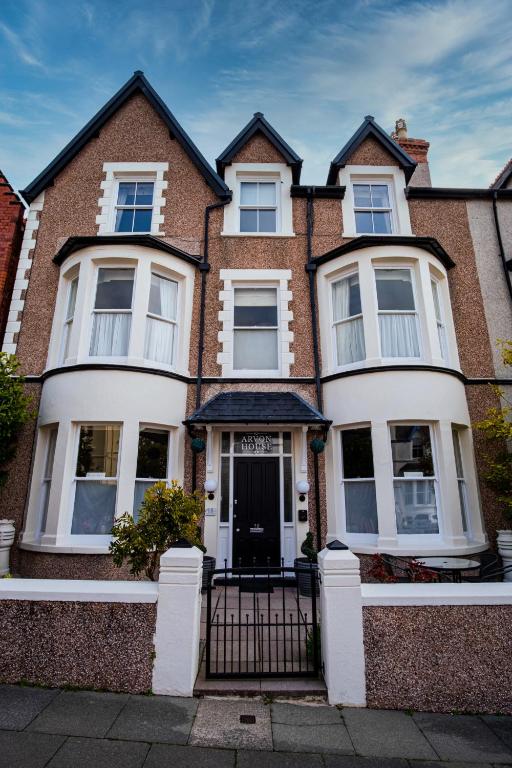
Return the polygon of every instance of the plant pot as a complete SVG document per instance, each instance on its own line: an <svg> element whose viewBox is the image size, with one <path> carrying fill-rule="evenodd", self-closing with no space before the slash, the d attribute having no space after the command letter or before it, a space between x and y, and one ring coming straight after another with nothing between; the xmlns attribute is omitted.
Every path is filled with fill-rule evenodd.
<svg viewBox="0 0 512 768"><path fill-rule="evenodd" d="M502 559L503 563L503 568L510 567L512 566L512 530L497 530L497 538L498 552ZM504 575L503 580L508 582L512 582L512 569Z"/></svg>
<svg viewBox="0 0 512 768"><path fill-rule="evenodd" d="M294 568L298 570L296 574L298 585L299 593L301 596L310 597L312 596L312 582L311 571L318 572L318 565L312 562L305 557L301 557L294 560ZM318 579L315 579L316 590L314 594L319 595L319 588Z"/></svg>
<svg viewBox="0 0 512 768"><path fill-rule="evenodd" d="M202 584L202 592L206 591L208 584L209 577L209 573L214 571L216 566L216 561L215 557L204 555L203 556Z"/></svg>
<svg viewBox="0 0 512 768"><path fill-rule="evenodd" d="M4 576L9 573L9 565L10 549L14 541L15 535L14 520L1 519L0 522L0 577Z"/></svg>

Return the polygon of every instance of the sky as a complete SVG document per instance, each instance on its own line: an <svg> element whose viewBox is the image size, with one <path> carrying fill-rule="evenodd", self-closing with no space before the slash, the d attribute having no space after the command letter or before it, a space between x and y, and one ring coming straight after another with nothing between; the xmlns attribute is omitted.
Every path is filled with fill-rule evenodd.
<svg viewBox="0 0 512 768"><path fill-rule="evenodd" d="M204 0L0 0L0 166L16 189L26 186L138 68L140 68L211 164L256 111L260 111L303 159L302 183L325 184L330 162L360 124L369 113L390 133L398 116L406 119L411 137L427 139L434 186L488 186L512 154L512 0Z"/></svg>

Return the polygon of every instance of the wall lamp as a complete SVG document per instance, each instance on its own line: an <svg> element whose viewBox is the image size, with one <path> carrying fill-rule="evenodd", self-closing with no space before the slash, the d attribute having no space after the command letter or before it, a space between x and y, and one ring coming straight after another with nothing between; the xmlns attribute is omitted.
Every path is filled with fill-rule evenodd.
<svg viewBox="0 0 512 768"><path fill-rule="evenodd" d="M204 484L204 488L208 496L208 500L213 500L215 492L217 489L217 481L214 479L207 479Z"/></svg>
<svg viewBox="0 0 512 768"><path fill-rule="evenodd" d="M310 491L310 486L308 482L304 480L301 480L296 482L296 489L299 494L299 500L303 503L305 500L305 495Z"/></svg>

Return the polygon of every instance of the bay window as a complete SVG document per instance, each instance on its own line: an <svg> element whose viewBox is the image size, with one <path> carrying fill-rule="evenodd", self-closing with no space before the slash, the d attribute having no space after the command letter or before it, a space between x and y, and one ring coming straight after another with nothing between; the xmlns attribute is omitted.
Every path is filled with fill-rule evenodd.
<svg viewBox="0 0 512 768"><path fill-rule="evenodd" d="M145 349L144 358L169 365L173 365L176 341L177 306L178 286L177 282L153 272L151 276L151 281L146 326Z"/></svg>
<svg viewBox="0 0 512 768"><path fill-rule="evenodd" d="M459 433L458 429L452 427L452 435L455 459L456 470L460 509L463 529L464 533L468 533L468 520L467 493L462 456Z"/></svg>
<svg viewBox="0 0 512 768"><path fill-rule="evenodd" d="M365 428L346 429L341 432L342 464L342 484L344 499L346 532L351 533L378 533L377 507L374 474L371 431L370 426Z"/></svg>
<svg viewBox="0 0 512 768"><path fill-rule="evenodd" d="M117 200L115 208L115 232L126 233L144 233L151 232L151 228L153 209L154 182L143 180L138 181L119 181L117 189Z"/></svg>
<svg viewBox="0 0 512 768"><path fill-rule="evenodd" d="M392 425L390 429L396 521L398 534L439 534L439 529L436 496L436 479L431 434L429 425Z"/></svg>
<svg viewBox="0 0 512 768"><path fill-rule="evenodd" d="M446 329L445 325L440 293L440 288L437 280L432 278L431 283L434 306L437 330L441 355L442 359L446 362L448 359L448 355Z"/></svg>
<svg viewBox="0 0 512 768"><path fill-rule="evenodd" d="M142 427L139 432L137 462L133 511L134 520L137 520L139 512L146 490L159 481L168 481L169 431L150 427Z"/></svg>
<svg viewBox="0 0 512 768"><path fill-rule="evenodd" d="M383 358L420 358L419 331L418 315L416 309L413 285L412 274L410 268L375 268L375 274L378 308L381 354Z"/></svg>
<svg viewBox="0 0 512 768"><path fill-rule="evenodd" d="M78 275L69 281L67 302L62 341L61 362L63 362L67 359L69 352L69 344L73 323L76 305L76 299L78 287Z"/></svg>
<svg viewBox="0 0 512 768"><path fill-rule="evenodd" d="M278 189L276 181L240 181L240 202L239 209L241 233L276 233L278 229Z"/></svg>
<svg viewBox="0 0 512 768"><path fill-rule="evenodd" d="M357 234L392 234L392 210L390 185L386 183L353 183L354 211Z"/></svg>
<svg viewBox="0 0 512 768"><path fill-rule="evenodd" d="M135 270L131 268L102 268L98 268L98 273L95 302L93 312L93 323L90 347L90 356L127 356L129 347Z"/></svg>
<svg viewBox="0 0 512 768"><path fill-rule="evenodd" d="M233 370L267 370L277 371L279 366L277 288L257 287L235 288L234 293L233 348Z"/></svg>
<svg viewBox="0 0 512 768"><path fill-rule="evenodd" d="M41 487L40 508L40 521L38 527L40 533L43 534L45 532L47 519L49 500L53 471L54 460L56 443L58 431L58 427L45 428L47 442L46 443L46 452L45 463Z"/></svg>
<svg viewBox="0 0 512 768"><path fill-rule="evenodd" d="M74 482L75 492L71 533L81 535L110 534L115 516L117 491L119 450L121 429L118 425L80 425L79 442Z"/></svg>
<svg viewBox="0 0 512 768"><path fill-rule="evenodd" d="M365 359L365 345L359 281L358 274L354 274L336 281L332 285L333 324L335 336L336 360L338 366L345 365Z"/></svg>

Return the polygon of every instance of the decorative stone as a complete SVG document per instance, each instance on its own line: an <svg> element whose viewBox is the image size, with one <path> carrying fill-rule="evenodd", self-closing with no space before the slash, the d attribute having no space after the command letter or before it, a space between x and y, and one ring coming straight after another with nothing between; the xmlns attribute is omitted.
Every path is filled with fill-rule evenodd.
<svg viewBox="0 0 512 768"><path fill-rule="evenodd" d="M14 520L2 519L0 522L0 577L9 573L9 563L10 549L14 541L15 535L15 531Z"/></svg>

